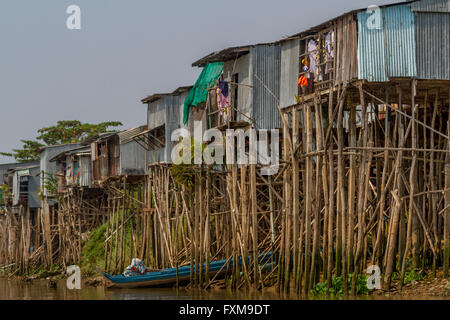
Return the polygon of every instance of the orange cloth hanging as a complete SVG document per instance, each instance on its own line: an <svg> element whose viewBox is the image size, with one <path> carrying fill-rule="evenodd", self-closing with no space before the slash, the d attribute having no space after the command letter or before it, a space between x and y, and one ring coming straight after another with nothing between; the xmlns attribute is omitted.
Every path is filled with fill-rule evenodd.
<svg viewBox="0 0 450 320"><path fill-rule="evenodd" d="M303 88L303 87L307 87L308 85L308 81L306 77L302 75L302 77L301 75L298 81L298 85Z"/></svg>

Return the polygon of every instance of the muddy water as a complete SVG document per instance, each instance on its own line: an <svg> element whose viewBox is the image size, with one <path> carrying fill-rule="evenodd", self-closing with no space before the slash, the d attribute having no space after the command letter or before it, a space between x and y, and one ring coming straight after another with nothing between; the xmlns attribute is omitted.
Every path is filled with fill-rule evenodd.
<svg viewBox="0 0 450 320"><path fill-rule="evenodd" d="M66 280L58 280L56 288L49 288L47 280L35 280L31 282L25 282L15 279L0 278L0 300L183 300L187 299L198 300L261 300L297 300L302 298L296 295L290 295L280 294L275 291L270 289L256 292L242 291L233 292L228 290L194 290L162 288L117 289L109 289L102 286L96 287L86 286L82 286L81 290L72 290L66 289ZM393 299L386 297L362 296L356 299ZM409 297L406 299L424 299L424 297Z"/></svg>
<svg viewBox="0 0 450 320"><path fill-rule="evenodd" d="M235 299L239 300L254 299L266 299L270 300L285 299L298 299L297 297L291 296L283 296L271 291L254 293L241 291L237 292L233 292L226 290L207 290L209 291L162 288L117 289L106 288L102 286L96 287L86 286L82 286L81 290L71 290L67 289L65 280L58 280L56 288L49 288L46 280L35 280L31 282L24 282L20 280L0 278L0 300L14 300L18 299L29 300L34 300L36 299L45 300L49 299L54 300L162 300L180 300L187 299L200 300L209 299L226 300Z"/></svg>

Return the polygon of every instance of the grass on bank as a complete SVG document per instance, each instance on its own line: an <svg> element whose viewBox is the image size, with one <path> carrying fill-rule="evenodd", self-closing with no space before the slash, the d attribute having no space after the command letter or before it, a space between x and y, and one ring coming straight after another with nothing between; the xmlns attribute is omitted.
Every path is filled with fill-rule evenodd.
<svg viewBox="0 0 450 320"><path fill-rule="evenodd" d="M333 296L340 296L344 295L344 279L342 275L338 277L332 277L332 282L329 290L329 294ZM356 295L367 295L372 291L367 287L367 283L368 275L359 275L356 284ZM315 296L327 295L327 282L325 281L316 284L313 289L310 290L310 295ZM351 291L352 284L352 280L353 274L348 274L348 287Z"/></svg>

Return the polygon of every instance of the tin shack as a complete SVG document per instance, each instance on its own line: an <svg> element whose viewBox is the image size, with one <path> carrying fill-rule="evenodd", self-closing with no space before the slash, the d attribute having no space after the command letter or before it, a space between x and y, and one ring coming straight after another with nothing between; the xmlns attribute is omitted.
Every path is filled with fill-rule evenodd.
<svg viewBox="0 0 450 320"><path fill-rule="evenodd" d="M206 89L209 93L203 107L196 97L190 106L185 106L185 117L189 116L187 112L192 107L207 108L209 127L231 127L231 128L252 126L257 129L275 129L281 127L281 121L278 109L280 93L281 59L282 46L278 43L261 44L228 48L211 54L195 62L191 65L204 68L194 88L198 87L196 96L203 94ZM202 78L210 76L207 71L211 66L222 67L221 72L216 72L212 87L199 86L204 82Z"/></svg>
<svg viewBox="0 0 450 320"><path fill-rule="evenodd" d="M173 131L179 128L189 128L193 122L184 124L182 120L184 102L192 86L184 86L177 89L171 93L166 93L154 94L141 100L142 103L147 105L147 125L148 129L140 134L132 138L139 143L148 154L148 158L147 165L162 163L170 163L173 144L171 138ZM195 113L192 119L197 119Z"/></svg>
<svg viewBox="0 0 450 320"><path fill-rule="evenodd" d="M117 133L103 133L82 143L85 145L90 145L91 151L91 179L92 185L97 186L109 179L124 176L140 176L145 174L145 166L147 157L146 153L138 143L131 138L147 130L147 125L134 128Z"/></svg>

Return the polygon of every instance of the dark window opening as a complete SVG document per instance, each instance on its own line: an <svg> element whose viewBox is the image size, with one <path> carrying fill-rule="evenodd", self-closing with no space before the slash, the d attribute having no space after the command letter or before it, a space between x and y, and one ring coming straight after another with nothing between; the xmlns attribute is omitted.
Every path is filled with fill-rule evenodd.
<svg viewBox="0 0 450 320"><path fill-rule="evenodd" d="M150 150L157 150L165 147L166 143L165 132L165 125L162 125L162 126L155 128L149 132Z"/></svg>
<svg viewBox="0 0 450 320"><path fill-rule="evenodd" d="M28 193L29 177L27 176L21 176L19 182L19 203L24 204L28 203Z"/></svg>

